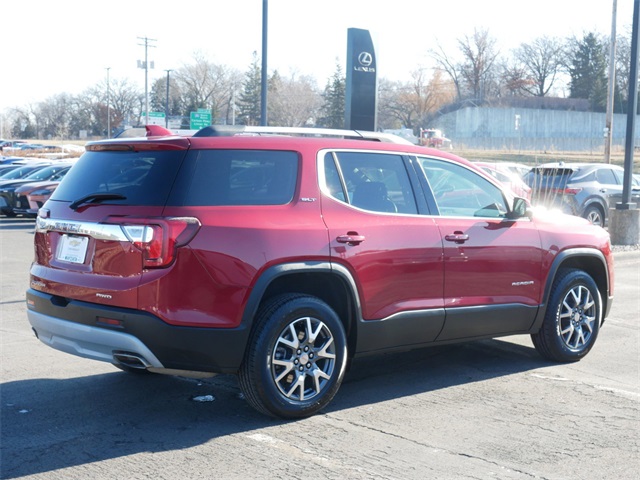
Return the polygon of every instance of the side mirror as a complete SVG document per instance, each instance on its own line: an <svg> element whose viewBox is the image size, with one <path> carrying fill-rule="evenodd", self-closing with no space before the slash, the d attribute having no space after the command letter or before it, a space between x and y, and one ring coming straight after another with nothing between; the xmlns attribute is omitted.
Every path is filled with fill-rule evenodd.
<svg viewBox="0 0 640 480"><path fill-rule="evenodd" d="M532 218L533 215L528 200L517 196L514 200L512 209L507 216L507 217L511 219L515 219L527 217L528 218Z"/></svg>

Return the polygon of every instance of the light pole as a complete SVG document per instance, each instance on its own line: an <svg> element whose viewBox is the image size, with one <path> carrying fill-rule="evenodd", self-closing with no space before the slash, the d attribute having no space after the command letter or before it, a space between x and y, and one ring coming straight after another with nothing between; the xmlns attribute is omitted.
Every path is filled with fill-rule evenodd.
<svg viewBox="0 0 640 480"><path fill-rule="evenodd" d="M617 0L613 0L613 8L610 47L610 51L608 77L608 92L606 109L605 128L605 163L611 163L611 155L613 119L613 110L615 83L615 63L616 41L616 28L617 6Z"/></svg>
<svg viewBox="0 0 640 480"><path fill-rule="evenodd" d="M267 111L267 91L268 87L267 76L267 49L268 27L268 0L263 0L262 31L262 57L261 80L261 126L268 126Z"/></svg>
<svg viewBox="0 0 640 480"><path fill-rule="evenodd" d="M110 68L112 67L106 67L107 75L107 101L106 99L107 107L107 138L110 138L110 84L109 78Z"/></svg>
<svg viewBox="0 0 640 480"><path fill-rule="evenodd" d="M168 128L169 108L169 99L170 79L170 75L171 69L166 69L168 70L165 70L167 74L166 81L166 92L165 113L165 127Z"/></svg>
<svg viewBox="0 0 640 480"><path fill-rule="evenodd" d="M155 45L150 45L149 42L154 42L157 40L144 37L137 37L141 40L145 40L143 44L138 44L145 47L145 57L144 62L138 62L139 68L144 68L145 72L145 113L146 117L145 121L145 125L149 125L149 108L148 85L148 71L149 67L148 56L148 47L155 47ZM152 61L151 68L153 69L154 66Z"/></svg>

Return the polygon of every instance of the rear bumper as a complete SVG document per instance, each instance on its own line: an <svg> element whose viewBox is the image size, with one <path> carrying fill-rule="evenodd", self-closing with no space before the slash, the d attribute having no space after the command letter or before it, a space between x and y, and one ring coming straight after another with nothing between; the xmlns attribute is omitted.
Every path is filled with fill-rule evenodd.
<svg viewBox="0 0 640 480"><path fill-rule="evenodd" d="M218 373L237 373L243 358L249 333L248 328L224 329L173 326L148 313L139 311L65 299L29 289L27 293L27 316L38 338L44 343L56 349L79 356L117 364L117 357L124 355L134 355L143 359L147 367L163 369ZM117 326L104 323L104 319L116 320L121 324Z"/></svg>

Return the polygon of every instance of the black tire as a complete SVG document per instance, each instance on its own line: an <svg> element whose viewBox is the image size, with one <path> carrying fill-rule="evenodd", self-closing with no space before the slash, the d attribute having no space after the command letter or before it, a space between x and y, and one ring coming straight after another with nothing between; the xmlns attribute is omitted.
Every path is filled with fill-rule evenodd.
<svg viewBox="0 0 640 480"><path fill-rule="evenodd" d="M597 205L591 205L586 208L584 212L583 217L590 221L594 225L605 227L605 222L604 213L601 207Z"/></svg>
<svg viewBox="0 0 640 480"><path fill-rule="evenodd" d="M559 362L575 362L583 358L592 348L598 335L601 322L602 310L602 302L600 293L593 279L584 271L576 269L562 269L558 273L551 290L543 325L538 333L531 335L536 350L547 359Z"/></svg>
<svg viewBox="0 0 640 480"><path fill-rule="evenodd" d="M240 385L249 404L257 410L267 415L288 419L303 418L315 414L329 403L338 391L344 376L347 358L346 334L340 319L331 307L318 298L300 294L286 294L274 298L259 310L256 322L239 375Z"/></svg>

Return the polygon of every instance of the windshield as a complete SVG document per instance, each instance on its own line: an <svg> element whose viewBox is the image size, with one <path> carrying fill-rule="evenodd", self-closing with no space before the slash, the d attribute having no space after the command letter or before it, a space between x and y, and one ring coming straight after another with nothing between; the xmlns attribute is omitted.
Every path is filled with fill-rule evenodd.
<svg viewBox="0 0 640 480"><path fill-rule="evenodd" d="M66 169L68 167L65 165L53 165L51 166L45 167L38 169L30 174L24 178L27 180L31 180L35 181L42 180L48 180L50 177L59 172Z"/></svg>
<svg viewBox="0 0 640 480"><path fill-rule="evenodd" d="M18 179L23 177L33 171L37 168L42 168L44 167L23 166L25 167L20 167L5 174L0 178L5 179Z"/></svg>

